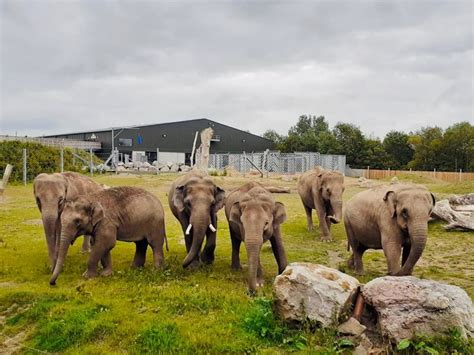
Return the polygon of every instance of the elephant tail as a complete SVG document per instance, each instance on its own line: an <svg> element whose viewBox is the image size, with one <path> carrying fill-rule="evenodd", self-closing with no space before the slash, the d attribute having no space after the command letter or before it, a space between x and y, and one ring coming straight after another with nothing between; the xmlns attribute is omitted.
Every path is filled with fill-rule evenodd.
<svg viewBox="0 0 474 355"><path fill-rule="evenodd" d="M166 251L169 252L169 249L167 236L165 233L164 238L166 247Z"/></svg>

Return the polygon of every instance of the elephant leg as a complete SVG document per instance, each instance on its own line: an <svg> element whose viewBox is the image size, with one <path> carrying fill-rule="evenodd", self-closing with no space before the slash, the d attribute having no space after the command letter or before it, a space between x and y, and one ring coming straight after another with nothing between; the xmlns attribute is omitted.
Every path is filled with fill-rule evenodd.
<svg viewBox="0 0 474 355"><path fill-rule="evenodd" d="M87 265L87 269L83 275L86 278L92 278L97 276L97 272L98 262L114 247L115 243L115 236L101 235L103 236L97 236L96 241L91 251Z"/></svg>
<svg viewBox="0 0 474 355"><path fill-rule="evenodd" d="M233 231L231 227L230 230L231 239L232 247L232 255L231 268L235 270L239 270L241 269L240 258L240 251L241 241Z"/></svg>
<svg viewBox="0 0 474 355"><path fill-rule="evenodd" d="M287 265L287 259L285 250L282 241L279 231L276 232L270 239L270 241L272 248L273 253L278 265L278 273L281 274L285 269Z"/></svg>
<svg viewBox="0 0 474 355"><path fill-rule="evenodd" d="M102 276L108 276L112 275L113 272L112 267L112 262L110 250L101 258L101 262L103 269L100 274Z"/></svg>
<svg viewBox="0 0 474 355"><path fill-rule="evenodd" d="M307 230L309 231L313 231L314 227L313 228L312 212L312 208L307 207L304 203L303 203L306 214L307 220Z"/></svg>
<svg viewBox="0 0 474 355"><path fill-rule="evenodd" d="M203 251L201 257L201 261L206 264L212 264L214 260L214 253L216 245L216 233L218 232L212 232L208 227L206 238L206 243ZM214 225L216 229L217 227L217 220Z"/></svg>
<svg viewBox="0 0 474 355"><path fill-rule="evenodd" d="M401 244L396 240L391 240L387 237L382 236L382 245L385 256L387 261L388 271L388 275L396 275L401 268L400 264L401 250ZM393 239L395 238L390 238Z"/></svg>
<svg viewBox="0 0 474 355"><path fill-rule="evenodd" d="M401 265L403 266L406 262L410 253L411 248L411 244L410 244L403 246L402 257L402 261Z"/></svg>
<svg viewBox="0 0 474 355"><path fill-rule="evenodd" d="M135 268L143 267L145 263L146 259L146 253L148 245L148 243L146 239L142 239L144 240L137 241L135 242L136 248L135 254L134 258L132 262L132 267Z"/></svg>
<svg viewBox="0 0 474 355"><path fill-rule="evenodd" d="M367 247L357 242L357 246L353 246L353 253L351 258L353 259L354 271L357 275L363 275L365 274L362 260L363 254L367 249Z"/></svg>
<svg viewBox="0 0 474 355"><path fill-rule="evenodd" d="M83 241L81 251L82 253L86 253L90 252L90 250L91 236L87 235L84 235L83 237Z"/></svg>
<svg viewBox="0 0 474 355"><path fill-rule="evenodd" d="M354 258L354 254L353 252L348 260L347 264L350 269L354 269L355 267Z"/></svg>
<svg viewBox="0 0 474 355"><path fill-rule="evenodd" d="M164 264L164 251L163 253L164 236L159 232L155 232L155 235L153 235L149 238L147 239L152 249L153 253L154 265L156 269L160 269Z"/></svg>

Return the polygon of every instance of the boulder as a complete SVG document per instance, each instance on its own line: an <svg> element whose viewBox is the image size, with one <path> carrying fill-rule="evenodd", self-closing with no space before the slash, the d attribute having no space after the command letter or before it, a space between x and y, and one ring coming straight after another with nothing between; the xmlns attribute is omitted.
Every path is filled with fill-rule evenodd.
<svg viewBox="0 0 474 355"><path fill-rule="evenodd" d="M399 180L397 176L394 176L391 180L390 184L394 185L395 184L399 184Z"/></svg>
<svg viewBox="0 0 474 355"><path fill-rule="evenodd" d="M151 168L149 167L153 166L151 164L147 162L143 162L141 167Z"/></svg>
<svg viewBox="0 0 474 355"><path fill-rule="evenodd" d="M180 167L180 171L183 172L189 172L191 169L191 167L186 165L181 165Z"/></svg>
<svg viewBox="0 0 474 355"><path fill-rule="evenodd" d="M429 336L440 335L454 328L458 329L463 337L472 337L474 331L473 310L472 301L465 291L459 287L430 280L420 279L410 276L399 277L387 276L372 280L362 288L362 293L367 304L374 308L378 316L378 326L382 336L395 343L399 342L404 339L410 339L416 334L424 334Z"/></svg>
<svg viewBox="0 0 474 355"><path fill-rule="evenodd" d="M119 172L123 172L128 170L123 166L117 166L116 171Z"/></svg>
<svg viewBox="0 0 474 355"><path fill-rule="evenodd" d="M165 166L161 167L160 172L169 172L170 170L168 166L164 165Z"/></svg>
<svg viewBox="0 0 474 355"><path fill-rule="evenodd" d="M359 183L359 187L366 188L371 188L375 185L374 184L372 180L369 180L365 179L365 180Z"/></svg>
<svg viewBox="0 0 474 355"><path fill-rule="evenodd" d="M337 329L339 333L357 336L361 335L366 329L367 328L358 321L358 320L353 317L351 317L345 322L340 325L339 325Z"/></svg>
<svg viewBox="0 0 474 355"><path fill-rule="evenodd" d="M358 178L358 182L361 183L367 180L366 179L366 178L362 176Z"/></svg>
<svg viewBox="0 0 474 355"><path fill-rule="evenodd" d="M337 270L321 265L302 262L290 264L281 275L276 277L273 287L276 303L276 311L280 318L288 322L300 322L308 319L316 322L325 327L332 327L337 326L339 318L351 307L359 286L358 280Z"/></svg>

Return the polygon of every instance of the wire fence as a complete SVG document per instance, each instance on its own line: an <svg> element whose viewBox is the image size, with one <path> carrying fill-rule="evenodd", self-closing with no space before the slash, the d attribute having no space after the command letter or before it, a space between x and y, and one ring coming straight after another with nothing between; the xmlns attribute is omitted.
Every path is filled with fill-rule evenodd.
<svg viewBox="0 0 474 355"><path fill-rule="evenodd" d="M277 151L266 151L264 152L257 152L237 154L230 153L220 154L211 154L209 158L209 167L218 170L222 170L231 168L241 173L246 173L253 169L258 171L263 174L268 173L291 174L302 173L317 166L321 166L326 169L338 171L345 174L346 155L327 155L314 152L306 152L284 153Z"/></svg>

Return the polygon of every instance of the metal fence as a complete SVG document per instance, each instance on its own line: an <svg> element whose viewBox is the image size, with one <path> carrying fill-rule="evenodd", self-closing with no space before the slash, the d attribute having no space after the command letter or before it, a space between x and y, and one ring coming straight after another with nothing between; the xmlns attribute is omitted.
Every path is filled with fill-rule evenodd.
<svg viewBox="0 0 474 355"><path fill-rule="evenodd" d="M289 174L302 173L317 166L321 166L326 169L338 171L345 174L346 155L326 155L315 152L306 152L284 153L277 151L267 151L265 152L234 154L230 153L220 154L210 154L209 161L209 167L218 170L223 170L226 168L232 168L242 173L248 172L252 169L258 170L262 173L270 173Z"/></svg>

